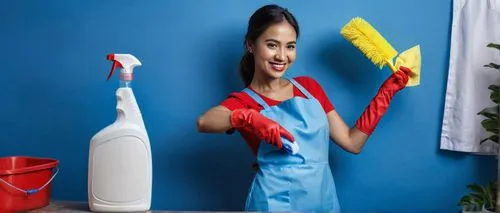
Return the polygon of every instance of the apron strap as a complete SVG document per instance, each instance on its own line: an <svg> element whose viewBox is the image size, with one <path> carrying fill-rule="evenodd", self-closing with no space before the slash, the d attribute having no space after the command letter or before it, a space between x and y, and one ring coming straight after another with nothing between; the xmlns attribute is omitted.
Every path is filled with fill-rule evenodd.
<svg viewBox="0 0 500 213"><path fill-rule="evenodd" d="M309 99L314 99L314 97L301 85L292 78L289 78L291 79L287 79L295 86Z"/></svg>
<svg viewBox="0 0 500 213"><path fill-rule="evenodd" d="M266 110L270 108L268 104L257 94L252 90L247 87L248 88L243 89L243 92L247 93L250 97L251 97ZM314 97L301 85L294 79L290 77L289 81L296 87L309 99L314 99Z"/></svg>
<svg viewBox="0 0 500 213"><path fill-rule="evenodd" d="M266 110L270 108L268 104L257 94L255 92L248 88L246 88L242 91L245 92L251 97Z"/></svg>

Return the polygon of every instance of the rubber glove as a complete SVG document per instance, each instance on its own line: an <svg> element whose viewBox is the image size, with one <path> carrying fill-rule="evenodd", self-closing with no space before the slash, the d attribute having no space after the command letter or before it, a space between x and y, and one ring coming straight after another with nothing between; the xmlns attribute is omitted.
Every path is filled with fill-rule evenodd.
<svg viewBox="0 0 500 213"><path fill-rule="evenodd" d="M294 138L289 132L276 122L262 115L254 109L246 109L242 108L231 111L230 121L233 128L240 129L250 132L261 140L264 140L268 143L274 145L280 149L284 146L281 139L282 136L292 142L294 141Z"/></svg>
<svg viewBox="0 0 500 213"><path fill-rule="evenodd" d="M381 118L385 113L388 108L390 103L392 99L396 93L404 88L408 82L411 71L410 69L402 66L400 66L399 70L391 75L382 85L375 96L371 101L362 114L356 122L355 126L361 131L368 135L371 135Z"/></svg>

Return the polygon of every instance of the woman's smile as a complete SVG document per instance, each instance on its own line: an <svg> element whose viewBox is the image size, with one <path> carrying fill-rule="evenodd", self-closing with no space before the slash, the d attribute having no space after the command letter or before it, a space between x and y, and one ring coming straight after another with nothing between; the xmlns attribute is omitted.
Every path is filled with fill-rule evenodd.
<svg viewBox="0 0 500 213"><path fill-rule="evenodd" d="M286 63L270 62L269 62L272 69L273 70L277 72L282 72L284 71L286 67Z"/></svg>

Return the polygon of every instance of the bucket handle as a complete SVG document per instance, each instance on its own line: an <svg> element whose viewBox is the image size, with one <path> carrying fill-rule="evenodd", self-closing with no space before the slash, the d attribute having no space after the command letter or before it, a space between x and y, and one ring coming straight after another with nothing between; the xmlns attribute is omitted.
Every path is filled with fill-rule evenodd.
<svg viewBox="0 0 500 213"><path fill-rule="evenodd" d="M0 181L3 182L8 185L15 189L24 193L28 195L28 196L38 192L44 188L49 184L50 184L55 177L58 173L59 172L59 168L58 167L54 169L56 170L52 177L49 180L49 181L39 188L37 189L32 189L24 190L17 187L0 178Z"/></svg>

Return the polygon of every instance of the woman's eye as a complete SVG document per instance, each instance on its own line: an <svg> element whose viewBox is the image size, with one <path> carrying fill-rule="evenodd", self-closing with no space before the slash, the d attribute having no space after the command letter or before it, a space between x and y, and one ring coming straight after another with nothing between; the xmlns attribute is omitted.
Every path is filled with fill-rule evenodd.
<svg viewBox="0 0 500 213"><path fill-rule="evenodd" d="M267 45L269 48L273 48L277 47L277 45L272 43L268 43Z"/></svg>
<svg viewBox="0 0 500 213"><path fill-rule="evenodd" d="M295 45L288 45L287 47L290 49L294 49L295 47Z"/></svg>

